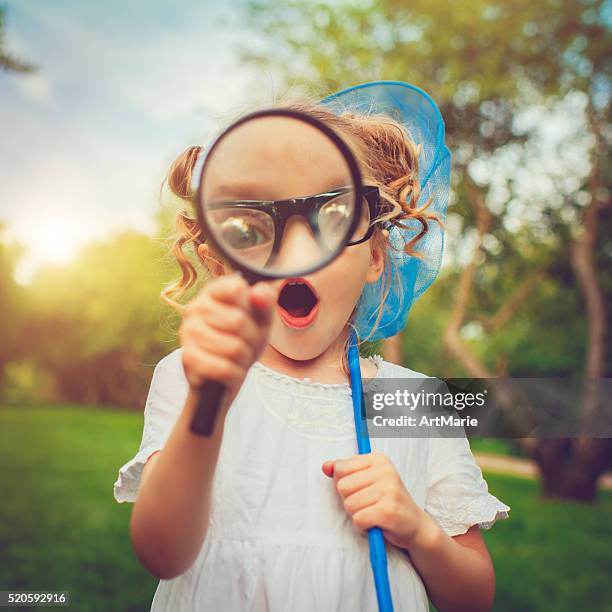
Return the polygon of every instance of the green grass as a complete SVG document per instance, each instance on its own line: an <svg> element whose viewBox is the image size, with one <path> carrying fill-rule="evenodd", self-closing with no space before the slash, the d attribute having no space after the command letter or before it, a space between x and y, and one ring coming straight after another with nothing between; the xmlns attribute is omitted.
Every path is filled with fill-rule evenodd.
<svg viewBox="0 0 612 612"><path fill-rule="evenodd" d="M505 439L479 438L472 438L470 441L470 445L473 452L477 452L488 453L498 455L521 457L525 456L521 448L511 440Z"/></svg>
<svg viewBox="0 0 612 612"><path fill-rule="evenodd" d="M131 548L128 529L131 504L119 504L113 499L112 489L119 466L133 455L140 441L142 416L137 414L88 408L49 408L0 409L0 488L2 502L0 508L0 589L70 590L71 608L80 611L148 611L157 583L139 564Z"/></svg>
<svg viewBox="0 0 612 612"><path fill-rule="evenodd" d="M139 565L129 543L128 526L131 504L116 504L111 493L118 467L133 455L141 438L142 415L112 409L50 407L0 408L0 589L70 590L72 609L83 611L125 611L148 610L157 582ZM508 476L488 475L489 489L512 508L511 517L484 534L496 566L498 590L495 610L521 611L542 610L602 610L611 600L612 542L612 493L603 494L597 505L540 500L537 482Z"/></svg>
<svg viewBox="0 0 612 612"><path fill-rule="evenodd" d="M489 531L483 532L496 568L497 585L496 610L521 611L609 610L609 604L612 599L612 551L610 547L612 540L612 496L610 492L601 493L599 503L591 505L577 502L545 500L539 497L539 486L537 481L496 474L486 474L489 490L511 507L510 519L496 525Z"/></svg>

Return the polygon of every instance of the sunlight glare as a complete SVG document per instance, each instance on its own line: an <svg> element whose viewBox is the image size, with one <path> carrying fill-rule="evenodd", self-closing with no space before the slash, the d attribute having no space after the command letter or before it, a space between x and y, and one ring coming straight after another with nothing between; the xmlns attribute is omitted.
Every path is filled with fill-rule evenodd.
<svg viewBox="0 0 612 612"><path fill-rule="evenodd" d="M60 213L41 218L34 225L30 224L26 226L22 224L13 228L13 237L24 249L24 254L18 264L15 276L19 283L28 283L37 270L46 266L63 265L71 261L76 255L81 247L95 237L96 233L94 228L80 221Z"/></svg>

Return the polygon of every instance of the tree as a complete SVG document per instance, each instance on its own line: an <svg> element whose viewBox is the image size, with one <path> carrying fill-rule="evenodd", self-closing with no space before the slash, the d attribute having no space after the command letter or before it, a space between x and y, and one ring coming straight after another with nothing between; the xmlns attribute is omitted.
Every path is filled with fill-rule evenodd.
<svg viewBox="0 0 612 612"><path fill-rule="evenodd" d="M19 246L2 240L4 228L0 223L0 387L2 387L6 365L21 354L20 335L22 323L23 301L24 297L21 289L14 280L14 268L20 252Z"/></svg>
<svg viewBox="0 0 612 612"><path fill-rule="evenodd" d="M60 267L42 269L33 280L28 291L28 313L23 341L27 357L41 371L51 375L55 383L56 398L76 402L139 407L143 406L153 365L175 347L175 333L167 311L158 297L167 277L169 256L161 240L133 231L127 231L84 248L72 263Z"/></svg>
<svg viewBox="0 0 612 612"><path fill-rule="evenodd" d="M596 379L612 372L606 350L610 316L605 305L612 292L609 270L610 239L597 230L610 225L609 165L605 155L610 107L610 35L602 1L565 2L560 0L538 2L474 0L450 3L439 0L375 0L357 3L251 1L249 14L254 31L260 31L267 42L243 52L245 60L278 72L286 86L322 95L356 83L380 78L405 80L419 85L436 98L445 119L449 146L453 152L455 202L451 210L458 232L472 240L465 265L451 265L440 289L448 293L453 304L443 332L444 348L439 352L454 359L456 373L475 377L505 375L521 369L520 359L509 370L508 354L491 354L526 324L537 328L536 315L544 315L538 308L526 314L525 304L546 301L543 290L570 297L577 309L569 315L584 321L579 342L566 341L577 358L582 376ZM587 173L567 162L560 171L565 187L526 197L512 172L501 186L491 171L504 156L517 166L540 161L534 153L537 135L517 124L516 118L528 108L552 109L573 99L589 136L583 154L590 159ZM610 440L577 439L537 443L525 440L527 449L542 469L544 494L593 500L598 476L609 466L612 449ZM519 228L509 229L519 203L538 215L538 224L519 222ZM581 409L588 413L597 398L585 392ZM466 341L466 329L480 329L478 344ZM547 374L559 374L553 367Z"/></svg>

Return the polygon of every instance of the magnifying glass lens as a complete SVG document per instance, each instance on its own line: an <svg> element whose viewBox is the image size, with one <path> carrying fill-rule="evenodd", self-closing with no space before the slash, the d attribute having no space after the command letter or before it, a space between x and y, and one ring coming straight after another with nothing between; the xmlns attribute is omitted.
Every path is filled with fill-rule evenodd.
<svg viewBox="0 0 612 612"><path fill-rule="evenodd" d="M235 268L250 272L253 276L280 277L302 276L326 264L339 254L350 239L357 222L358 175L346 144L339 144L340 137L323 124L302 114L264 114L246 118L225 131L208 152L203 168L198 196L201 216L207 237Z"/></svg>

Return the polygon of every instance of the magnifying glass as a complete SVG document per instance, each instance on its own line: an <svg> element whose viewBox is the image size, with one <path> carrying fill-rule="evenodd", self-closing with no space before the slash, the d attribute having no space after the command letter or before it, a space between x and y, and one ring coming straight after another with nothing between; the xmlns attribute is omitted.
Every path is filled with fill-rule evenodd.
<svg viewBox="0 0 612 612"><path fill-rule="evenodd" d="M196 190L196 205L199 222L207 241L222 258L252 284L258 281L306 276L326 266L340 254L347 244L360 238L369 228L369 210L363 203L363 187L358 164L347 143L330 127L311 115L291 109L273 108L250 113L229 126L214 142L205 154ZM191 429L195 434L211 436L225 389L221 383L211 380L203 383Z"/></svg>
<svg viewBox="0 0 612 612"><path fill-rule="evenodd" d="M231 125L214 142L203 157L201 171L197 174L196 205L199 223L206 240L222 258L252 284L258 281L303 277L324 267L335 259L347 245L361 242L369 238L372 212L365 202L370 188L363 186L357 161L346 142L330 127L311 115L291 109L273 108L249 114ZM202 436L211 436L226 389L222 383L210 379L201 386L195 414L191 424L191 431ZM368 533L371 560L379 607L382 612L393 612L388 576L384 537L379 527L373 527ZM359 453L371 452L364 416L361 377L356 339L352 335L349 351L356 428Z"/></svg>

